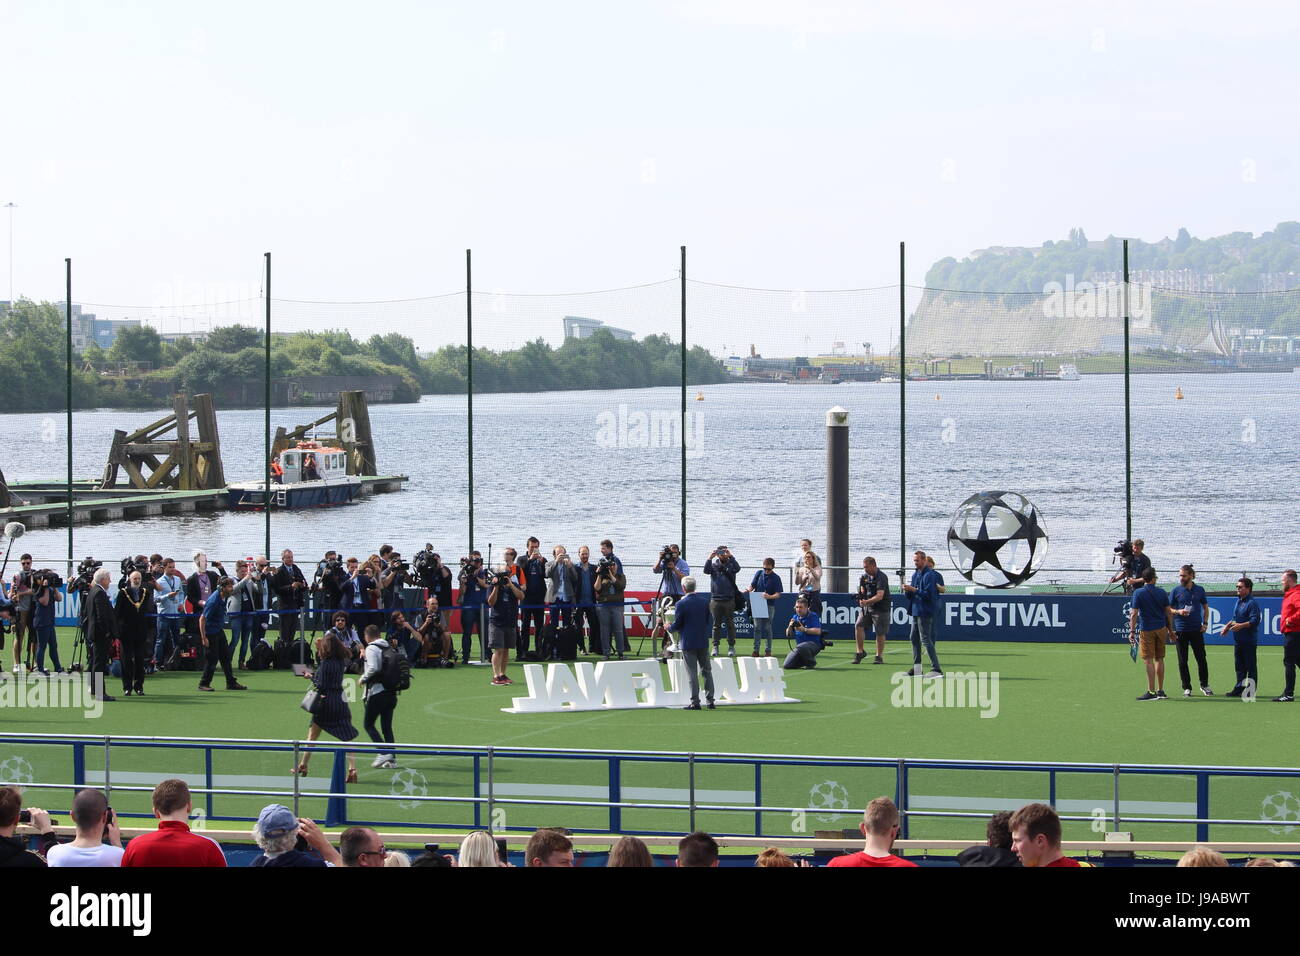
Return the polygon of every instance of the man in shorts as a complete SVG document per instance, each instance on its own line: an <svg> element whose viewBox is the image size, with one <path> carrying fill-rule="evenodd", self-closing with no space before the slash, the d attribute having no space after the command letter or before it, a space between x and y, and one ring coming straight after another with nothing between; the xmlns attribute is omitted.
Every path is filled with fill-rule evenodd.
<svg viewBox="0 0 1300 956"><path fill-rule="evenodd" d="M868 629L875 635L875 651L874 664L882 664L885 644L890 624L890 589L887 575L879 568L873 556L866 556L863 561L863 573L860 578L857 597L861 612L855 630L857 648L852 662L857 665L866 657L865 638Z"/></svg>
<svg viewBox="0 0 1300 956"><path fill-rule="evenodd" d="M490 649L493 672L492 685L508 685L514 683L506 674L510 653L516 646L516 628L519 605L525 594L518 585L512 567L504 564L498 566L490 581L486 603L488 607L488 645Z"/></svg>
<svg viewBox="0 0 1300 956"><path fill-rule="evenodd" d="M1153 568L1148 567L1142 574L1143 586L1133 592L1130 616L1130 644L1137 644L1140 656L1145 663L1148 689L1146 693L1138 697L1138 702L1167 699L1163 686L1165 670L1165 645L1172 623L1171 607L1167 593L1156 585L1157 575Z"/></svg>

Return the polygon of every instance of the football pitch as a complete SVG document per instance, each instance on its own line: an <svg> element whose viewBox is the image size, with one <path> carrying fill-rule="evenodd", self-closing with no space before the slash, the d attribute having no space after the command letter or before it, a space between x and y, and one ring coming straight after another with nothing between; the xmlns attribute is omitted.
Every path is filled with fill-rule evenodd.
<svg viewBox="0 0 1300 956"><path fill-rule="evenodd" d="M737 808L697 811L695 826L717 832L792 836L856 826L863 805L875 795L895 795L898 758L1270 767L1294 766L1294 710L1269 699L1281 692L1281 648L1260 648L1260 700L1250 703L1221 696L1233 683L1231 647L1208 647L1212 696L1183 699L1171 647L1166 700L1138 703L1146 681L1124 645L940 642L939 651L950 684L964 674L983 675L980 695L959 707L930 689L935 681L895 677L910 663L910 646L894 641L882 665L852 664L853 643L841 642L823 652L815 670L787 672L786 694L800 703L729 706L701 712L662 709L513 715L500 710L527 693L521 667L511 664L512 687L491 686L488 667L413 670L413 688L402 694L394 722L399 743L506 747L493 763L494 800L605 801L611 793L610 763L581 755L594 750L881 757L896 762L885 766L729 763L700 758L693 769L697 803ZM109 692L119 697L94 720L73 707L0 707L0 732L302 740L308 721L299 704L308 682L282 671L240 672L245 692L199 692L195 673L167 672L146 679L146 698L121 698L119 681L110 680ZM909 768L909 809L976 813L973 818L913 816L910 836L980 840L987 813L1052 796L1063 813L1107 818L1105 824L1067 823L1067 838L1097 839L1114 808L1114 780L1110 772L987 769ZM488 823L486 808L465 802L419 803L415 796L460 798L486 795L486 758L432 753L403 756L396 770L371 768L372 751L359 753L360 782L347 786L346 818L397 826L422 823L458 830ZM111 767L112 805L121 813L148 812L148 787L164 776L181 776L200 788L210 772L217 788L292 790L292 754L288 750L114 747ZM1212 825L1211 839L1289 840L1300 836L1300 780L1277 776L1220 776L1209 780L1209 809L1214 819L1272 820L1271 826ZM1158 821L1197 815L1197 782L1194 774L1126 774L1121 781L1121 817L1155 819L1121 823L1139 839L1193 839L1195 827ZM635 804L687 803L690 769L685 762L629 759L620 765L618 798ZM0 776L63 784L74 779L72 747L0 741ZM544 825L603 830L611 823L608 809L568 804L497 803L495 825L521 829ZM623 832L683 832L690 822L686 809L623 808L618 825ZM301 812L322 819L335 757L319 752L301 782ZM195 803L212 820L254 816L273 796L218 796ZM103 745L84 749L85 782L103 784ZM510 754L509 748L555 748L577 753L556 758ZM69 790L35 792L46 806L67 809ZM805 814L751 810L759 801L766 806L816 810ZM353 722L361 732L362 706L353 703Z"/></svg>

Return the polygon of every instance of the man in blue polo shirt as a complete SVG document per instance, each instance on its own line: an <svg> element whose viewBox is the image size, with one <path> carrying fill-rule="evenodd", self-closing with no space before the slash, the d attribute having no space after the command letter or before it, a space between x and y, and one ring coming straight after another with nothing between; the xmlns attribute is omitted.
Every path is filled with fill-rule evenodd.
<svg viewBox="0 0 1300 956"><path fill-rule="evenodd" d="M822 624L818 615L811 611L808 599L802 594L796 599L795 612L786 628L787 637L795 641L795 646L783 663L784 669L815 668L817 656L824 647Z"/></svg>
<svg viewBox="0 0 1300 956"><path fill-rule="evenodd" d="M1141 577L1145 584L1133 592L1130 616L1130 644L1137 644L1146 668L1148 691L1136 699L1143 701L1167 699L1163 686L1164 674L1165 644L1172 616L1168 595L1164 590L1156 586L1157 576L1153 568L1147 568Z"/></svg>
<svg viewBox="0 0 1300 956"><path fill-rule="evenodd" d="M674 616L670 630L679 634L679 647L687 669L692 702L683 709L700 711L699 688L699 672L703 674L708 709L715 709L714 696L714 685L709 652L710 618L710 601L705 595L696 593L697 581L689 576L682 579L681 584L684 595L671 612Z"/></svg>
<svg viewBox="0 0 1300 956"><path fill-rule="evenodd" d="M212 691L211 683L218 661L222 667L228 690L244 690L248 689L234 678L231 665L231 650L224 632L227 616L227 601L233 591L234 583L229 577L221 577L217 587L209 595L204 604L199 620L199 635L206 652L206 665L199 684L199 691Z"/></svg>
<svg viewBox="0 0 1300 956"><path fill-rule="evenodd" d="M1208 670L1204 641L1208 620L1208 600L1205 590L1195 582L1195 571L1192 565L1186 564L1180 568L1180 585L1173 590L1170 597L1171 610L1176 638L1179 671L1185 699L1192 697L1192 687L1188 662L1189 649L1195 654L1201 690L1205 696L1214 696L1208 681Z"/></svg>
<svg viewBox="0 0 1300 956"><path fill-rule="evenodd" d="M920 675L922 646L926 649L932 669L924 675L928 677L943 677L934 641L934 628L939 599L939 582L935 572L928 569L926 552L918 550L914 554L914 571L909 584L904 584L902 589L905 593L909 612L912 617L910 637L914 654L913 664L909 673L914 676Z"/></svg>
<svg viewBox="0 0 1300 956"><path fill-rule="evenodd" d="M1253 580L1243 576L1236 584L1237 599L1232 621L1224 625L1221 634L1225 636L1231 634L1234 641L1234 661L1236 673L1236 686L1225 696L1242 697L1248 690L1251 697L1256 695L1258 679L1257 662L1257 635L1262 616L1261 610L1253 595Z"/></svg>

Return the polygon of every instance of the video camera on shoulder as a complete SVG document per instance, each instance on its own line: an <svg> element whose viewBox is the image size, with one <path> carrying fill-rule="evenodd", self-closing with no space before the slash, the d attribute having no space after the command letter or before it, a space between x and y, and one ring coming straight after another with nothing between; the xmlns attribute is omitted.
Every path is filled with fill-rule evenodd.
<svg viewBox="0 0 1300 956"><path fill-rule="evenodd" d="M36 571L32 573L32 586L38 589L41 587L48 587L58 590L62 589L64 581L56 571L47 568Z"/></svg>

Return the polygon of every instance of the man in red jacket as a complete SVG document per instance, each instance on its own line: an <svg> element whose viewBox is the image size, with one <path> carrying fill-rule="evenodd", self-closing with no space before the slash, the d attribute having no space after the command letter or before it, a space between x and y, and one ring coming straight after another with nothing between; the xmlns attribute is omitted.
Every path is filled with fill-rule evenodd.
<svg viewBox="0 0 1300 956"><path fill-rule="evenodd" d="M1060 818L1052 806L1040 803L1031 803L1022 807L1013 814L1010 823L1013 850L1019 857L1024 867L1080 867L1080 863L1063 855L1061 847L1062 829Z"/></svg>
<svg viewBox="0 0 1300 956"><path fill-rule="evenodd" d="M901 818L898 808L890 798L881 796L872 800L864 812L864 818L859 828L866 840L863 851L830 859L828 866L833 867L916 867L917 863L898 857L891 852L899 831Z"/></svg>
<svg viewBox="0 0 1300 956"><path fill-rule="evenodd" d="M121 867L223 867L227 865L223 852L215 841L208 837L192 833L187 822L192 810L192 801L188 785L180 779L167 779L155 786L152 798L154 814L159 820L158 830L132 838L128 843L121 862Z"/></svg>
<svg viewBox="0 0 1300 956"><path fill-rule="evenodd" d="M1300 590L1297 586L1297 571L1288 568L1283 574L1283 598L1280 617L1280 630L1284 639L1284 658L1285 690L1281 696L1274 698L1275 702L1292 702L1294 698L1296 666L1300 663Z"/></svg>

